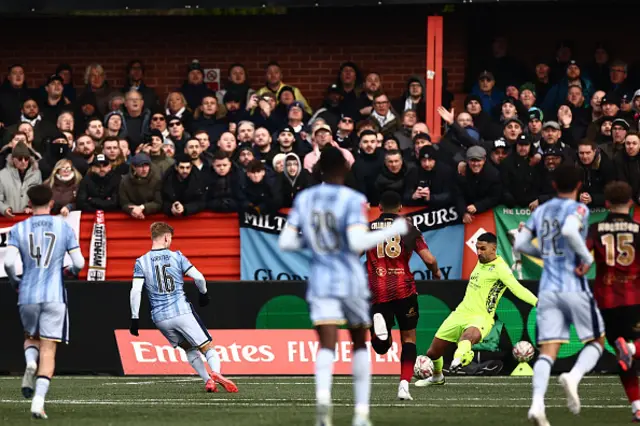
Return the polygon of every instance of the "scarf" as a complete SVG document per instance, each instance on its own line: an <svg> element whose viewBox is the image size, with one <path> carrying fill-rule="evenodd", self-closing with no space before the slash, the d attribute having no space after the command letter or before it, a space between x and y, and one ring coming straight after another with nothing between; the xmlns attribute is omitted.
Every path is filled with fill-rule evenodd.
<svg viewBox="0 0 640 426"><path fill-rule="evenodd" d="M381 127L383 127L388 123L392 121L397 117L390 111L384 116L383 116L379 114L374 110L371 114L371 116L375 118L377 120Z"/></svg>
<svg viewBox="0 0 640 426"><path fill-rule="evenodd" d="M21 114L20 120L23 124L25 122L30 124L31 126L35 128L36 124L42 119L40 115L39 115L35 118L32 120L25 117L24 114Z"/></svg>
<svg viewBox="0 0 640 426"><path fill-rule="evenodd" d="M181 109L174 114L171 114L170 110L167 107L166 111L166 115L168 116L173 115L179 118L182 118L183 115L186 110L186 107L182 107Z"/></svg>
<svg viewBox="0 0 640 426"><path fill-rule="evenodd" d="M75 176L73 173L68 176L65 177L60 175L59 173L56 173L55 178L60 181L63 182L70 182L73 178L74 180Z"/></svg>

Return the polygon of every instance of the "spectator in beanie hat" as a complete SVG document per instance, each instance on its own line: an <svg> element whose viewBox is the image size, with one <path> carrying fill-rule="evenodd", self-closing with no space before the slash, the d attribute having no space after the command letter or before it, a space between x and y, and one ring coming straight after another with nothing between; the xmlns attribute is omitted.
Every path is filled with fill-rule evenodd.
<svg viewBox="0 0 640 426"><path fill-rule="evenodd" d="M617 118L611 122L611 142L602 143L600 146L600 151L604 153L608 158L612 160L621 152L625 150L625 139L630 130L630 125L625 119Z"/></svg>
<svg viewBox="0 0 640 426"><path fill-rule="evenodd" d="M411 76L407 81L405 93L393 102L394 109L400 114L404 113L406 111L411 110L416 111L418 121L426 121L426 85L423 77L417 76Z"/></svg>
<svg viewBox="0 0 640 426"><path fill-rule="evenodd" d="M282 202L282 190L280 186L280 180L270 174L267 174L265 166L262 162L256 159L250 162L246 168L246 179L243 180L243 185L240 191L238 191L239 203L243 211L254 211L259 214L275 213L281 206Z"/></svg>
<svg viewBox="0 0 640 426"><path fill-rule="evenodd" d="M243 143L239 145L237 150L238 154L238 164L242 171L246 171L246 168L249 163L255 159L255 156L253 152L253 149L250 143Z"/></svg>
<svg viewBox="0 0 640 426"><path fill-rule="evenodd" d="M463 217L463 223L467 224L472 222L475 216L496 206L502 198L502 184L499 173L491 164L487 164L487 154L485 149L479 146L475 146L467 149L467 167L464 175L457 174L459 188L460 186L463 202L462 211L464 212Z"/></svg>
<svg viewBox="0 0 640 426"><path fill-rule="evenodd" d="M529 119L527 128L528 129L524 131L529 135L532 142L537 142L541 139L542 135L542 127L544 119L544 114L538 107L534 107L529 110Z"/></svg>
<svg viewBox="0 0 640 426"><path fill-rule="evenodd" d="M586 68L587 73L591 78L595 87L599 90L606 89L608 86L610 79L610 73L609 69L610 59L610 49L604 42L598 42L594 50L593 60Z"/></svg>
<svg viewBox="0 0 640 426"><path fill-rule="evenodd" d="M425 146L420 149L419 156L419 166L416 173L411 175L406 184L405 193L403 197L403 204L411 206L423 206L428 205L431 209L436 209L450 206L453 204L459 204L459 192L457 186L451 184L456 179L454 170L445 163L436 159L437 153L433 146Z"/></svg>
<svg viewBox="0 0 640 426"><path fill-rule="evenodd" d="M25 144L21 142L15 145L10 156L7 159L7 165L4 169L0 170L0 213L5 217L12 218L18 213L31 213L29 206L29 200L26 194L27 190L31 187L42 183L41 171L38 168L38 164L30 154L29 150Z"/></svg>
<svg viewBox="0 0 640 426"><path fill-rule="evenodd" d="M157 170L151 166L151 160L147 154L143 153L138 153L131 159L131 169L129 173L122 178L119 188L119 198L121 209L135 219L144 219L147 215L151 215L160 211L162 206L161 183L161 179Z"/></svg>
<svg viewBox="0 0 640 426"><path fill-rule="evenodd" d="M204 70L198 59L193 59L187 68L187 79L178 90L183 94L188 107L193 110L200 106L205 95L209 94L210 90L204 82Z"/></svg>
<svg viewBox="0 0 640 426"><path fill-rule="evenodd" d="M520 94L519 99L522 104L525 108L529 110L535 106L537 101L536 92L536 88L534 84L529 81L520 87Z"/></svg>
<svg viewBox="0 0 640 426"><path fill-rule="evenodd" d="M242 93L233 91L234 90L227 90L223 98L224 106L226 110L225 120L229 123L234 123L237 125L238 122L251 119L251 114L243 106L243 101L244 99Z"/></svg>
<svg viewBox="0 0 640 426"><path fill-rule="evenodd" d="M266 82L265 86L261 88L257 91L257 95L260 96L264 93L269 91L275 93L277 98L283 87L288 85L283 83L283 73L279 63L272 61L265 66L265 76ZM293 89L295 99L301 101L305 106L305 111L309 114L313 114L313 111L310 107L308 102L297 87L293 86L289 86Z"/></svg>
<svg viewBox="0 0 640 426"><path fill-rule="evenodd" d="M608 93L601 100L600 104L602 111L602 117L598 120L591 123L587 129L587 139L597 140L598 136L602 134L601 129L604 122L611 122L616 118L620 118L624 116L620 112L620 97L613 93Z"/></svg>
<svg viewBox="0 0 640 426"><path fill-rule="evenodd" d="M503 127L494 121L489 113L483 109L482 102L480 96L471 94L466 97L464 103L466 112L468 112L471 116L475 127L480 135L480 138L484 140L494 140L502 136Z"/></svg>
<svg viewBox="0 0 640 426"><path fill-rule="evenodd" d="M533 211L539 205L538 196L540 174L538 165L532 164L531 159L533 155L532 148L532 139L527 135L522 134L518 139L510 154L501 164L500 172L502 181L504 185L503 202L510 207L527 207Z"/></svg>

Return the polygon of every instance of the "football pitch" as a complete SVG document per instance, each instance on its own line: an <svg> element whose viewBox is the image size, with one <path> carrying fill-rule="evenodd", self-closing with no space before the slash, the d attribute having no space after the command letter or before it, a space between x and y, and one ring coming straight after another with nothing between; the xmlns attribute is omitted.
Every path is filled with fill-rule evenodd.
<svg viewBox="0 0 640 426"><path fill-rule="evenodd" d="M219 393L206 394L201 379L189 377L136 377L65 376L53 378L45 410L50 418L44 424L59 425L240 425L314 425L314 386L312 377L235 377L240 392L236 394ZM414 401L396 401L397 377L373 377L371 416L374 425L406 425L421 424L444 425L483 425L502 426L531 424L526 420L531 391L530 378L502 377L448 377L445 387L427 388L410 387ZM548 391L547 414L552 425L605 425L630 423L632 413L616 376L587 376L580 387L583 410L577 418L567 411L563 392L554 376ZM0 425L33 425L36 421L29 417L29 401L22 398L20 391L21 377L0 377ZM353 408L351 378L338 376L334 381L334 426L350 425Z"/></svg>

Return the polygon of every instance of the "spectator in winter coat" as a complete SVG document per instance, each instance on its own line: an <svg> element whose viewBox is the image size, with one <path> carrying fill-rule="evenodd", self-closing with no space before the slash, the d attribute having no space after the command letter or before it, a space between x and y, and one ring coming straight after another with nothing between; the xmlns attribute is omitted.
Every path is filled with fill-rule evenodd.
<svg viewBox="0 0 640 426"><path fill-rule="evenodd" d="M242 187L242 183L245 178L242 171L234 164L226 153L219 151L214 154L213 161L210 168L206 173L207 180L206 209L221 213L238 212L238 194Z"/></svg>
<svg viewBox="0 0 640 426"><path fill-rule="evenodd" d="M482 213L496 206L500 201L502 197L502 183L500 179L500 175L494 167L487 163L486 150L479 146L475 146L468 149L467 154L467 167L464 176L458 175L458 180L464 202L464 206L463 223L467 224L472 222L476 214Z"/></svg>
<svg viewBox="0 0 640 426"><path fill-rule="evenodd" d="M478 82L472 89L471 94L479 97L482 108L482 110L490 114L495 108L501 104L505 96L503 92L496 87L496 81L492 72L484 70L478 77Z"/></svg>
<svg viewBox="0 0 640 426"><path fill-rule="evenodd" d="M492 119L490 112L483 109L481 98L477 95L470 95L465 98L465 109L472 117L475 129L477 130L482 140L495 140L503 135L503 127Z"/></svg>
<svg viewBox="0 0 640 426"><path fill-rule="evenodd" d="M459 196L459 191L455 184L451 184L457 180L454 171L449 165L436 159L436 151L433 146L425 146L420 149L419 155L420 165L416 173L411 175L412 180L407 182L405 189L404 200L403 204L411 206L429 206L432 210L459 204L456 200Z"/></svg>
<svg viewBox="0 0 640 426"><path fill-rule="evenodd" d="M248 78L248 74L244 65L240 63L232 63L228 69L227 79L223 84L223 89L217 91L216 95L220 104L224 102L224 97L228 92L233 92L239 95L241 109L245 109L249 103L251 98L256 92L252 89Z"/></svg>
<svg viewBox="0 0 640 426"><path fill-rule="evenodd" d="M140 153L135 155L131 161L131 168L130 173L122 178L119 189L119 199L121 209L135 219L144 219L146 215L151 215L160 211L162 206L161 184L161 180L157 170L151 167L151 160L147 154Z"/></svg>
<svg viewBox="0 0 640 426"><path fill-rule="evenodd" d="M233 91L227 91L223 98L223 104L227 114L222 118L230 125L237 125L240 121L251 120L251 112L246 109L243 105L244 101L244 95ZM258 102L254 100L252 104Z"/></svg>
<svg viewBox="0 0 640 426"><path fill-rule="evenodd" d="M606 184L615 179L615 171L613 167L613 162L605 155L599 151L595 142L588 140L582 140L578 146L578 167L582 169L583 173L583 181L578 200L591 208L604 207L605 203L604 190Z"/></svg>
<svg viewBox="0 0 640 426"><path fill-rule="evenodd" d="M357 189L364 194L369 202L376 205L380 195L377 191L375 184L376 179L382 170L384 162L384 150L376 148L377 143L376 132L372 130L365 130L360 135L359 151L354 155L355 159L352 169L357 185Z"/></svg>
<svg viewBox="0 0 640 426"><path fill-rule="evenodd" d="M91 95L95 96L96 107L96 111L100 116L104 116L109 110L109 101L113 93L118 91L112 90L106 79L106 74L104 69L100 64L94 63L86 68L84 80L86 86L83 92L80 96L80 99L89 97Z"/></svg>
<svg viewBox="0 0 640 426"><path fill-rule="evenodd" d="M204 82L204 72L202 66L196 58L189 65L187 69L187 79L178 90L178 91L182 93L186 101L186 106L193 110L200 106L205 95L209 94L210 90Z"/></svg>
<svg viewBox="0 0 640 426"><path fill-rule="evenodd" d="M282 186L282 208L288 208L292 207L294 199L299 192L309 187L313 184L311 176L303 167L301 160L295 153L290 153L285 155L285 165L283 173Z"/></svg>
<svg viewBox="0 0 640 426"><path fill-rule="evenodd" d="M250 144L240 144L237 150L238 155L237 164L244 174L248 166L255 158L253 151L253 149Z"/></svg>
<svg viewBox="0 0 640 426"><path fill-rule="evenodd" d="M82 175L73 166L72 162L67 159L62 159L55 164L51 175L48 179L44 181L44 184L50 186L53 192L53 197L54 205L51 210L52 214L60 214L65 217L72 211L76 209L76 199L79 185L82 179Z"/></svg>
<svg viewBox="0 0 640 426"><path fill-rule="evenodd" d="M532 164L531 159L533 155L532 140L528 135L521 135L518 139L511 152L502 164L500 170L501 176L501 180L504 186L503 203L511 207L527 207L533 211L539 204L538 196L539 182L539 170L537 166Z"/></svg>
<svg viewBox="0 0 640 426"><path fill-rule="evenodd" d="M426 86L423 77L417 76L411 76L407 82L407 87L405 93L399 98L392 103L394 108L400 115L406 111L411 110L416 111L418 121L426 121Z"/></svg>
<svg viewBox="0 0 640 426"><path fill-rule="evenodd" d="M605 153L609 159L613 160L619 153L625 151L625 140L630 128L629 123L625 120L621 118L618 118L611 121L611 142L599 145L601 151Z"/></svg>
<svg viewBox="0 0 640 426"><path fill-rule="evenodd" d="M46 121L55 126L58 116L65 110L70 110L71 108L70 101L63 96L63 78L55 74L49 77L44 88L45 92L39 99L39 105L42 117Z"/></svg>
<svg viewBox="0 0 640 426"><path fill-rule="evenodd" d="M126 121L124 115L119 111L112 111L107 114L104 119L103 123L103 127L105 130L105 137L127 138L128 134L127 132Z"/></svg>
<svg viewBox="0 0 640 426"><path fill-rule="evenodd" d="M168 156L163 148L166 145L162 142L161 133L157 130L152 130L150 136L150 141L148 144L148 152L144 151L150 158L152 165L157 169L159 178L162 178L168 170L172 168L174 164L174 159Z"/></svg>
<svg viewBox="0 0 640 426"><path fill-rule="evenodd" d="M345 113L351 116L355 116L358 112L358 99L362 91L363 77L357 65L353 62L348 61L341 64L338 73L337 78L335 83L341 92L342 98L340 109L340 113Z"/></svg>
<svg viewBox="0 0 640 426"><path fill-rule="evenodd" d="M575 163L576 157L575 150L561 140L563 134L562 129L559 123L554 121L548 121L543 124L542 135L542 139L536 144L534 144L535 153L533 159L538 162L543 159L545 151L552 146L558 147L563 156L563 162L570 164Z"/></svg>
<svg viewBox="0 0 640 426"><path fill-rule="evenodd" d="M404 162L401 151L386 151L384 159L384 165L380 174L375 181L375 187L378 194L381 194L387 191L391 191L396 192L402 198L407 191L408 184L415 181L416 168L412 164Z"/></svg>
<svg viewBox="0 0 640 426"><path fill-rule="evenodd" d="M29 201L26 193L29 188L42 183L41 173L38 168L38 164L31 155L26 145L22 143L18 143L14 147L11 154L7 159L7 165L4 169L0 170L0 214L6 217L12 218L15 214L22 213L30 213L31 209L28 206Z"/></svg>
<svg viewBox="0 0 640 426"><path fill-rule="evenodd" d="M132 90L139 92L142 96L144 106L150 110L154 110L154 108L159 107L159 102L158 97L154 89L147 86L144 82L144 77L145 69L143 63L139 60L131 60L127 66L126 73L127 71L127 77L125 85L122 90L122 94L126 94Z"/></svg>
<svg viewBox="0 0 640 426"><path fill-rule="evenodd" d="M125 109L124 116L127 133L130 145L132 150L136 151L137 146L144 141L148 131L151 118L151 111L145 107L143 97L141 93L135 90L130 90L125 96Z"/></svg>
<svg viewBox="0 0 640 426"><path fill-rule="evenodd" d="M42 153L43 140L49 137L56 132L55 126L51 123L43 120L40 114L39 107L36 101L32 98L28 98L23 103L21 109L21 114L18 122L10 126L5 129L5 136L2 140L6 143L11 134L17 131L20 124L24 122L31 124L34 130L33 148L38 152Z"/></svg>
<svg viewBox="0 0 640 426"><path fill-rule="evenodd" d="M185 126L181 119L175 116L169 116L167 118L169 133L169 138L165 138L164 143L172 142L174 145L175 151L179 152L183 152L185 147L186 143L191 137L190 133L185 131Z"/></svg>
<svg viewBox="0 0 640 426"><path fill-rule="evenodd" d="M311 173L313 173L313 168L319 159L320 153L325 146L334 146L340 149L350 166L354 163L353 155L347 150L343 148L339 148L337 144L333 139L331 128L326 124L321 124L313 128L312 140L313 142L313 150L304 157L304 168Z"/></svg>
<svg viewBox="0 0 640 426"><path fill-rule="evenodd" d="M560 106L566 101L570 85L576 85L582 88L583 97L590 99L594 92L593 86L590 80L584 76L581 75L581 69L579 65L575 60L571 60L568 64L566 70L566 76L554 86L550 90L547 94L542 104L542 108L546 116L553 117Z"/></svg>
<svg viewBox="0 0 640 426"><path fill-rule="evenodd" d="M272 164L273 158L277 153L276 149L273 148L272 143L272 139L268 129L264 128L259 128L255 130L254 137L254 145L253 150L255 158L262 162L269 168Z"/></svg>
<svg viewBox="0 0 640 426"><path fill-rule="evenodd" d="M193 110L187 105L187 101L182 93L178 91L169 94L165 102L164 111L167 119L167 123L169 123L169 117L176 117L181 121L185 129L191 132L191 127L193 120ZM200 105L201 102L197 104Z"/></svg>
<svg viewBox="0 0 640 426"><path fill-rule="evenodd" d="M340 120L338 123L334 138L340 147L348 150L353 153L357 148L357 139L354 131L355 129L355 120L350 114L346 113L341 115Z"/></svg>
<svg viewBox="0 0 640 426"><path fill-rule="evenodd" d="M338 123L343 112L341 108L343 94L337 84L333 84L328 87L326 95L322 105L313 115L308 122L310 124L315 122L318 117L322 119L331 127L332 132L336 130Z"/></svg>
<svg viewBox="0 0 640 426"><path fill-rule="evenodd" d="M264 214L275 213L281 206L282 201L281 197L282 191L279 180L271 175L267 175L265 166L260 160L254 160L247 165L246 174L247 178L243 182L243 187L238 193L241 209L244 211L253 211L259 214Z"/></svg>
<svg viewBox="0 0 640 426"><path fill-rule="evenodd" d="M371 118L375 120L379 125L381 130L380 131L383 135L388 134L392 134L401 127L401 119L399 114L392 108L388 96L384 93L379 93L374 96L374 110L371 115Z"/></svg>
<svg viewBox="0 0 640 426"><path fill-rule="evenodd" d="M19 64L13 64L8 69L8 74L6 79L0 87L0 122L4 127L8 127L20 121L20 111L25 101L32 96L26 84L24 67Z"/></svg>
<svg viewBox="0 0 640 426"><path fill-rule="evenodd" d="M479 134L473 126L473 119L469 113L465 112L460 113L454 121L454 110L449 111L440 105L437 110L444 122L448 125L448 129L438 145L442 151L442 159L446 161L457 168L457 165L462 162L466 162L466 152L469 147L477 145L481 142Z"/></svg>
<svg viewBox="0 0 640 426"><path fill-rule="evenodd" d="M217 99L213 93L209 93L203 96L201 106L194 114L194 120L192 126L193 131L205 130L209 135L210 141L217 142L222 134L223 133L228 130L229 126L226 120L217 117L219 110ZM176 145L176 150L181 151L177 144Z"/></svg>
<svg viewBox="0 0 640 426"><path fill-rule="evenodd" d="M120 176L127 174L129 170L129 166L126 162L126 160L120 148L119 139L114 137L106 137L102 145L102 152L109 162L111 167L109 170ZM95 157L91 165L92 168L95 163Z"/></svg>
<svg viewBox="0 0 640 426"><path fill-rule="evenodd" d="M554 144L547 147L543 155L543 160L541 167L539 193L539 203L541 204L551 199L556 196L557 192L553 185L553 173L559 166L565 162L565 153L558 144Z"/></svg>
<svg viewBox="0 0 640 426"><path fill-rule="evenodd" d="M371 71L366 77L364 81L364 87L358 98L356 105L359 115L356 121L367 119L373 111L373 96L382 89L380 74Z"/></svg>
<svg viewBox="0 0 640 426"><path fill-rule="evenodd" d="M202 154L201 146L198 140L192 137L187 143L185 150L185 154L191 159L194 169L198 171L208 170L210 168L210 164L205 158Z"/></svg>
<svg viewBox="0 0 640 426"><path fill-rule="evenodd" d="M606 88L608 93L613 92L622 98L625 94L630 100L636 88L628 79L628 66L626 62L619 60L615 60L610 64L609 71L609 84Z"/></svg>
<svg viewBox="0 0 640 426"><path fill-rule="evenodd" d="M173 216L180 217L192 215L204 210L205 206L205 199L206 187L205 176L192 165L191 157L183 153L176 156L174 167L165 174L162 183L162 210L168 216Z"/></svg>
<svg viewBox="0 0 640 426"><path fill-rule="evenodd" d="M76 142L76 147L73 153L69 155L69 158L72 162L75 168L80 172L82 176L86 175L90 165L93 161L96 150L96 143L93 138L87 135L81 135Z"/></svg>
<svg viewBox="0 0 640 426"><path fill-rule="evenodd" d="M283 73L280 66L277 62L273 61L268 63L265 69L265 86L261 88L257 91L257 95L260 96L267 92L271 92L275 94L277 99L283 87L288 86L293 89L296 100L302 101L308 114L314 114L308 102L297 87L289 85L283 84Z"/></svg>
<svg viewBox="0 0 640 426"><path fill-rule="evenodd" d="M11 153L16 144L21 143L25 144L29 150L30 156L34 158L37 161L41 160L42 156L33 149L28 141L28 138L26 134L18 131L19 132L14 133L9 142L4 146L0 150L0 169L4 168L7 164L7 158Z"/></svg>
<svg viewBox="0 0 640 426"><path fill-rule="evenodd" d="M77 209L84 212L94 212L98 210L105 211L114 211L119 210L118 191L122 175L113 171L110 160L103 154L98 154L92 163L90 170L80 183L76 201Z"/></svg>
<svg viewBox="0 0 640 426"><path fill-rule="evenodd" d="M63 94L64 98L68 99L72 103L76 101L76 90L73 84L73 72L72 67L68 64L59 64L55 71L54 75L59 75L63 81Z"/></svg>
<svg viewBox="0 0 640 426"><path fill-rule="evenodd" d="M412 133L414 126L418 123L416 111L412 110L405 110L402 115L402 125L400 129L393 133L393 137L394 137L398 140L399 148L402 152L413 147L413 140Z"/></svg>
<svg viewBox="0 0 640 426"><path fill-rule="evenodd" d="M70 144L63 133L59 133L53 135L49 141L45 141L44 148L44 153L42 159L38 162L40 173L46 178L50 176L54 166L58 161L64 158L70 158L71 152Z"/></svg>
<svg viewBox="0 0 640 426"><path fill-rule="evenodd" d="M618 180L623 180L630 184L632 188L633 199L636 204L640 204L640 133L632 132L626 136L625 143L625 150L615 156L614 163L617 173Z"/></svg>

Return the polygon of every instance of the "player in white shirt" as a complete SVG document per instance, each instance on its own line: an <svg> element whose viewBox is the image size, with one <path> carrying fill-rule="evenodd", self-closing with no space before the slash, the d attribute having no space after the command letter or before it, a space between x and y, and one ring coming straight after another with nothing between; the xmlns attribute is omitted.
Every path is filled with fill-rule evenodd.
<svg viewBox="0 0 640 426"><path fill-rule="evenodd" d="M571 166L562 166L555 170L553 184L559 195L537 208L522 231L516 237L515 250L544 259L544 267L539 286L536 321L537 341L540 348L540 354L534 366L532 404L527 417L539 426L549 426L545 412L544 400L552 367L562 344L569 342L571 325L573 324L580 339L585 345L571 371L559 376L559 381L566 392L568 409L576 415L580 412L578 386L584 375L593 369L602 355L604 346L604 324L585 276L594 260L585 243L587 234L589 210L585 205L576 201L581 185L581 171ZM531 242L535 235L539 240L539 248L534 247Z"/></svg>
<svg viewBox="0 0 640 426"><path fill-rule="evenodd" d="M17 224L10 230L4 264L9 280L18 293L18 302L22 324L25 332L24 346L26 367L22 383L22 392L26 399L33 397L31 407L32 417L39 419L47 419L43 404L55 369L55 356L58 342L68 343L69 323L67 308L67 295L63 280L63 274L76 276L84 265L84 261L74 232L64 220L50 215L53 204L51 187L44 185L36 185L27 191L33 216ZM70 253L73 265L63 271L65 253ZM22 278L17 277L15 263L20 258L23 268Z"/></svg>
<svg viewBox="0 0 640 426"><path fill-rule="evenodd" d="M232 381L222 376L219 356L211 344L212 339L206 327L192 307L184 292L184 275L193 278L200 292L198 304L202 307L209 304L205 278L180 251L173 251L169 249L172 242L173 228L164 222L155 222L151 226L152 249L136 260L132 288L130 293L131 323L130 333L135 336L139 336L139 312L142 288L145 288L149 299L152 319L154 323L174 348L179 346L186 351L189 362L205 383L205 391L217 392L217 382L228 392L237 392L238 388ZM212 373L207 372L201 354L205 357Z"/></svg>
<svg viewBox="0 0 640 426"><path fill-rule="evenodd" d="M315 375L317 407L316 426L332 426L331 387L334 355L339 324L348 323L353 343L353 355L352 359L355 405L352 426L371 426L369 418L370 378L370 355L365 344L367 331L370 326L370 296L364 267L360 261L360 254L393 236L406 235L409 229L405 218L397 218L391 227L373 232L369 231L366 198L361 194L343 185L349 167L339 149L327 146L322 152L318 164L324 183L305 190L298 194L289 215L287 224L280 236L279 245L282 250L295 251L308 247L312 252L307 294L311 318L319 337L320 348L317 354Z"/></svg>

